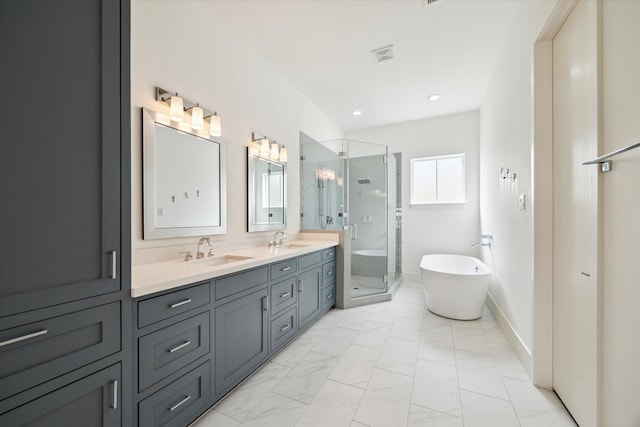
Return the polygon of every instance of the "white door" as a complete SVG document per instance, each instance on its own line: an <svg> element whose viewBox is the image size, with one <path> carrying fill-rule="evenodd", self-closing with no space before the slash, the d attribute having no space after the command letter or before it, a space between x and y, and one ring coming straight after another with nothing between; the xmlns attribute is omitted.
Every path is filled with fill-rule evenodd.
<svg viewBox="0 0 640 427"><path fill-rule="evenodd" d="M582 162L598 157L598 105L596 1L579 1L553 41L554 177L554 281L553 310L553 387L581 427L597 426L598 358L598 273L597 269L598 251L598 167L581 166Z"/></svg>

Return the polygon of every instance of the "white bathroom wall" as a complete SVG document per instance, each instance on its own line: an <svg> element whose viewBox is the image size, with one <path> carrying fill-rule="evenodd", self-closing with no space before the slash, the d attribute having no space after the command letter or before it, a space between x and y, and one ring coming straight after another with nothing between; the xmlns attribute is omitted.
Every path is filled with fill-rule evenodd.
<svg viewBox="0 0 640 427"><path fill-rule="evenodd" d="M497 65L480 111L480 219L483 233L491 233L494 237L494 244L491 250L482 249L483 260L492 268L493 276L490 295L515 332L526 352L530 352L532 336L533 275L532 271L533 223L531 207L531 150L533 134L532 127L532 83L533 45L557 2L553 1L532 1L523 2ZM499 167L507 168L516 173L515 181L502 179L499 175ZM519 195L525 196L525 210L519 210Z"/></svg>
<svg viewBox="0 0 640 427"><path fill-rule="evenodd" d="M252 131L257 131L287 146L290 155L287 165L288 187L288 233L295 233L299 230L300 210L299 183L299 130L319 140L342 138L342 130L261 57L233 37L210 11L210 3L206 1L182 1L176 0L154 1L134 0L132 6L131 74L132 104L132 231L133 264L174 256L185 247L194 250L197 238L142 241L142 204L141 107L163 111L164 107L153 99L155 86L180 93L184 97L218 113L222 120L223 135L227 144L228 230L226 235L213 237L221 246L235 244L252 237L257 242L267 239L272 233L247 233L246 147L250 140Z"/></svg>
<svg viewBox="0 0 640 427"><path fill-rule="evenodd" d="M474 111L449 116L403 123L348 132L344 137L348 139L387 145L390 153L402 152L402 204L403 212L402 237L403 251L402 268L404 277L417 277L420 273L419 265L421 257L428 253L452 253L479 256L479 251L469 245L479 240L480 228L479 214L478 159L478 112ZM462 204L410 206L410 160L414 158L459 153L466 153L466 203Z"/></svg>

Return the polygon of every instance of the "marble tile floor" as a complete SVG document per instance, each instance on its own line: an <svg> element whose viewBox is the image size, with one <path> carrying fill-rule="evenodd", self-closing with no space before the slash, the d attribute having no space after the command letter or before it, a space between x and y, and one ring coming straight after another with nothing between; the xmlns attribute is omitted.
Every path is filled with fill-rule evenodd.
<svg viewBox="0 0 640 427"><path fill-rule="evenodd" d="M426 310L421 283L404 281L392 301L346 310L332 310L273 358L244 383L192 425L196 427L272 426L361 427L367 426L492 427L509 426L532 427L576 427L555 393L534 387L491 314L486 307L482 319L474 321L456 321L439 317Z"/></svg>

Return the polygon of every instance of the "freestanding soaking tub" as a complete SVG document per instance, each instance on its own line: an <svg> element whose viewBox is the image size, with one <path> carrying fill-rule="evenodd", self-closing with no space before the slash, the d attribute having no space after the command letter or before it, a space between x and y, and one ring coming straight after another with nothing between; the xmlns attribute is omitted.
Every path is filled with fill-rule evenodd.
<svg viewBox="0 0 640 427"><path fill-rule="evenodd" d="M432 254L423 256L420 265L427 308L435 314L449 318L461 320L473 320L481 317L483 308L489 287L491 270L483 263L474 257L449 254Z"/></svg>

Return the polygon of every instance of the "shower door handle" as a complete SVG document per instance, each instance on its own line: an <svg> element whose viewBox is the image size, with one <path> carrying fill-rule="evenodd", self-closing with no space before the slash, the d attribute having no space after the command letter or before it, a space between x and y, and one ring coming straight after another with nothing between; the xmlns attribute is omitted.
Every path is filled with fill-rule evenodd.
<svg viewBox="0 0 640 427"><path fill-rule="evenodd" d="M349 225L349 227L351 236L351 240L357 240L357 224L353 223Z"/></svg>

